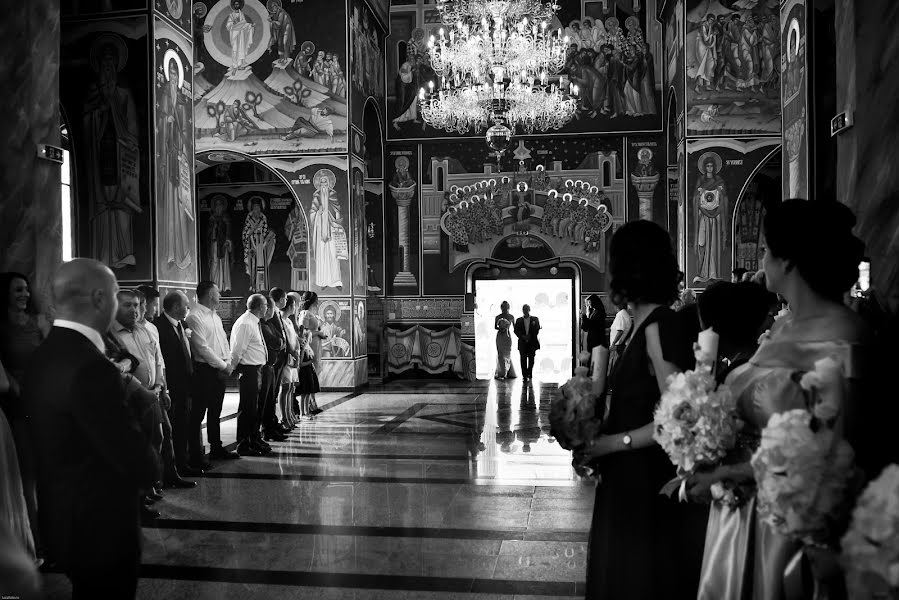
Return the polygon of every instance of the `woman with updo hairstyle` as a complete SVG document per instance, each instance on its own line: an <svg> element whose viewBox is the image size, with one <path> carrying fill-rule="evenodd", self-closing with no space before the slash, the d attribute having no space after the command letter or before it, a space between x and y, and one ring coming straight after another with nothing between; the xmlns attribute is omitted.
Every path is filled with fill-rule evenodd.
<svg viewBox="0 0 899 600"><path fill-rule="evenodd" d="M609 376L611 401L602 432L576 460L592 461L603 479L597 487L589 545L586 598L626 598L630 600L656 600L660 598L693 598L698 580L707 510L697 505L682 504L659 493L662 487L677 475L675 468L653 438L653 414L670 375L694 367L691 335L686 333L682 321L670 307L677 297L679 278L678 267L668 232L653 222L642 220L626 224L613 235L610 251L611 296L614 303L626 301L634 318L625 348Z"/></svg>
<svg viewBox="0 0 899 600"><path fill-rule="evenodd" d="M711 475L692 482L687 494L694 498L713 483L726 480L748 491L746 500L739 508L721 507L713 513L709 524L698 599L749 598L779 600L785 597L785 587L802 589L804 564L811 568L820 597L837 598L846 596L835 552L818 546L805 548L772 530L757 514L754 479L749 459L759 444L760 433L772 415L795 409L808 410L808 400L799 383L802 374L814 370L816 361L829 357L841 362L845 403L833 419L835 431L844 432L855 450L859 464L865 463L867 441L852 432L866 429L857 417L859 369L870 334L861 318L841 303L843 296L857 279L857 267L864 251L864 245L852 232L856 219L847 207L833 200L789 200L769 207L763 221L765 248L761 266L768 290L786 299L791 311L777 319L748 362L730 371L725 380L737 401L738 415L744 423L741 433L745 461L718 466ZM794 560L802 550L802 560Z"/></svg>
<svg viewBox="0 0 899 600"><path fill-rule="evenodd" d="M322 320L317 314L316 308L318 305L318 297L316 293L311 291L304 291L301 295L301 309L297 315L297 321L302 327L313 354L313 367L316 373L320 376L321 372L321 348L322 340L328 337L321 329ZM311 413L314 415L321 411L315 403L314 395L312 399Z"/></svg>

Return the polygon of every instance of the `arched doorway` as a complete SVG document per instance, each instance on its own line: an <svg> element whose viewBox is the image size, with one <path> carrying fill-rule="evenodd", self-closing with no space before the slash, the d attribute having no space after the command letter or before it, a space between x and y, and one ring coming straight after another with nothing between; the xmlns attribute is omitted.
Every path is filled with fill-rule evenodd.
<svg viewBox="0 0 899 600"><path fill-rule="evenodd" d="M250 156L231 151L204 151L197 154L195 159L199 252L199 277L216 282L224 297L241 300L252 292L264 292L275 286L290 290L307 290L309 280L308 224L306 215L292 188L282 175L262 162Z"/></svg>
<svg viewBox="0 0 899 600"><path fill-rule="evenodd" d="M780 146L769 154L752 173L740 193L734 211L732 226L732 269L743 268L751 272L757 271L761 264L761 247L763 243L762 222L767 209L772 203L782 201L782 154Z"/></svg>

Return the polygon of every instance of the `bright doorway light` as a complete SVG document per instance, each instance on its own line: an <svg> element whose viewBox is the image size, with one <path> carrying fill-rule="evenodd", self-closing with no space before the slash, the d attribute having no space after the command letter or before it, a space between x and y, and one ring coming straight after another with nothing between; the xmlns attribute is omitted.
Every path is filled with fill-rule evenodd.
<svg viewBox="0 0 899 600"><path fill-rule="evenodd" d="M511 313L516 319L522 315L522 304L528 304L531 308L531 315L539 318L542 328L538 337L542 348L535 353L534 374L536 379L561 382L570 378L572 365L573 313L572 297L573 281L569 279L516 279L512 280L483 280L475 282L476 307L474 316L475 326L475 347L477 378L489 379L494 376L497 360L495 318L501 312L500 305L504 300L509 302ZM517 338L512 334L512 360L516 372L520 378L520 360L517 349Z"/></svg>
<svg viewBox="0 0 899 600"><path fill-rule="evenodd" d="M72 217L73 211L71 201L71 167L69 154L69 150L63 150L63 163L61 169L61 205L62 227L62 260L65 262L72 260L73 256L74 242L72 223Z"/></svg>

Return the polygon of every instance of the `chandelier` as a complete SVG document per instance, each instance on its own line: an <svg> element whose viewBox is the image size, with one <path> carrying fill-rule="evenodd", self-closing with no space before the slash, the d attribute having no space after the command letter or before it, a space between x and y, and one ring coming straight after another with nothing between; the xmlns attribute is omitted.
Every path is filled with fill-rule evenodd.
<svg viewBox="0 0 899 600"><path fill-rule="evenodd" d="M511 140L512 132L518 126L527 133L561 128L574 114L577 107L577 87L571 84L566 91L548 80L564 66L568 41L559 30L552 32L548 26L559 6L553 2L544 3L539 0L438 0L437 7L444 23L450 24L448 32L442 28L427 41L431 65L441 82L438 88L432 80L419 94L422 118L430 125L450 132L465 133L471 130L479 132L488 127L495 139Z"/></svg>

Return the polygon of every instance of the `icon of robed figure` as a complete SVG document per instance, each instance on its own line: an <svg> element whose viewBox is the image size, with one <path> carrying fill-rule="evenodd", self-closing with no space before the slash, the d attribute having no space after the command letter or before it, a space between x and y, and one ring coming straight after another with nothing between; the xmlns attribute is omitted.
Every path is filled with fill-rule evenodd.
<svg viewBox="0 0 899 600"><path fill-rule="evenodd" d="M255 291L268 290L268 267L273 257L276 243L275 234L269 229L268 220L263 211L263 201L261 197L255 196L249 199L248 206L250 211L246 218L242 236L244 247L244 260L247 274L251 277L251 289Z"/></svg>
<svg viewBox="0 0 899 600"><path fill-rule="evenodd" d="M192 265L192 236L194 217L191 194L191 163L188 158L190 153L187 114L189 102L187 96L182 93L183 68L177 55L173 53L166 62L166 72L160 96L159 112L161 140L159 158L164 179L162 183L165 234L163 252L167 262L182 270Z"/></svg>
<svg viewBox="0 0 899 600"><path fill-rule="evenodd" d="M348 260L348 243L339 200L335 193L336 177L331 169L319 169L315 174L313 182L316 188L310 210L310 215L314 268L314 284L322 288L329 287L342 287L340 261Z"/></svg>
<svg viewBox="0 0 899 600"><path fill-rule="evenodd" d="M87 186L93 203L91 227L92 255L114 269L137 264L134 254L132 219L134 214L141 213L139 190L140 153L138 146L139 129L135 103L129 86L120 74L127 61L127 48L122 38L114 34L103 34L96 39L91 50L90 61L97 78L88 88L83 110L84 144Z"/></svg>

